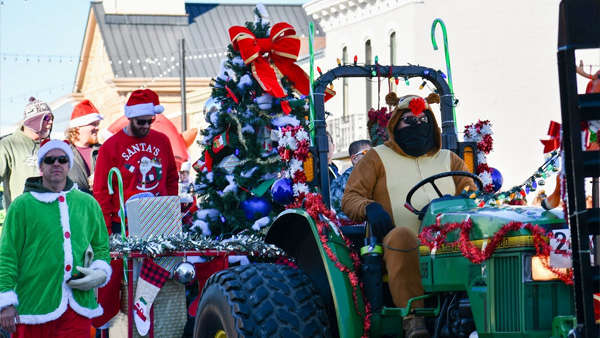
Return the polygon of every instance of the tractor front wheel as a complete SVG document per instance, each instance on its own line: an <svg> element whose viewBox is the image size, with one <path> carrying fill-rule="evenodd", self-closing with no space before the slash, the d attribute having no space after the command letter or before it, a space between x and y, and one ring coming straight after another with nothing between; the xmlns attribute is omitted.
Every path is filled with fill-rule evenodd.
<svg viewBox="0 0 600 338"><path fill-rule="evenodd" d="M194 333L194 338L252 337L330 337L330 332L326 311L318 293L314 288L311 281L301 270L282 265L261 263L239 266L216 273L206 282L196 315Z"/></svg>

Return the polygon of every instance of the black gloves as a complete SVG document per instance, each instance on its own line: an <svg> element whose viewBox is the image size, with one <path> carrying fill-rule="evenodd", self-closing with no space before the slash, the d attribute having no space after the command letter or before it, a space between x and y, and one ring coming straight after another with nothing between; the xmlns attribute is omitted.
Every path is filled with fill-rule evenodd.
<svg viewBox="0 0 600 338"><path fill-rule="evenodd" d="M373 235L381 242L387 233L394 228L393 222L390 216L383 208L380 203L374 202L366 205L366 212L367 220L371 225L373 231Z"/></svg>

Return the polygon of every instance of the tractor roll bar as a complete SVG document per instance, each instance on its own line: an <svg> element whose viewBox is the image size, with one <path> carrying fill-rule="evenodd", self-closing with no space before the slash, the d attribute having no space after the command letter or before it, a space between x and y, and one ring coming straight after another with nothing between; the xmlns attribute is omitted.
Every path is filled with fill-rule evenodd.
<svg viewBox="0 0 600 338"><path fill-rule="evenodd" d="M349 65L339 66L330 70L319 77L313 85L315 117L314 123L315 133L315 145L318 156L320 186L325 204L329 207L330 203L327 154L328 150L328 145L326 133L324 101L324 94L327 87L334 79L347 77L358 77L371 78L376 76L409 78L418 77L428 80L434 85L440 97L440 101L442 137L442 147L457 152L457 137L452 110L454 103L454 97L445 79L445 75L440 71L425 67L411 65L405 66L383 66L376 64L374 65Z"/></svg>

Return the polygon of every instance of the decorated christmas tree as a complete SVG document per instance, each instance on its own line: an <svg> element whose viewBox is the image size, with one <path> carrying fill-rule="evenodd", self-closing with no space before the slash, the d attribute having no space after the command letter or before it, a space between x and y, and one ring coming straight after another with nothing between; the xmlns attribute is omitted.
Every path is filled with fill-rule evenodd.
<svg viewBox="0 0 600 338"><path fill-rule="evenodd" d="M265 8L259 5L255 10L256 20L241 26L234 26L229 29L231 41L227 58L222 62L220 74L211 82L212 94L207 105L206 114L207 128L202 131L204 151L201 157L193 166L198 172L196 186L200 210L196 212L194 221L189 230L211 236L227 236L249 229L258 231L270 223L274 216L293 200L292 180L285 178L286 172L278 150L278 140L283 127L299 127L303 130L308 126L308 78L302 69L295 64L300 47L300 41L295 35L294 27L286 23L277 23L271 28ZM306 133L306 143L310 142Z"/></svg>

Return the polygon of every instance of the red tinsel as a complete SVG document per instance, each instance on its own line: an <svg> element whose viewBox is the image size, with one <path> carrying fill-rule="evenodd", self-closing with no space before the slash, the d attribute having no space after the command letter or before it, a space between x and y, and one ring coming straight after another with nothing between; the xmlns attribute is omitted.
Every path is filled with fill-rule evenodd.
<svg viewBox="0 0 600 338"><path fill-rule="evenodd" d="M360 271L360 261L356 252L351 252L350 256L353 262L353 268L349 267L340 262L329 246L329 242L327 234L331 232L329 224L321 219L319 215L323 216L339 226L338 221L334 212L326 207L322 200L322 196L314 193L310 193L305 195L303 199L296 198L296 201L289 205L288 208L301 208L307 211L316 223L320 239L324 250L329 258L340 271L347 275L352 287L352 294L354 306L357 313L363 316L363 333L362 337L368 337L371 324L371 308L369 303L365 296L363 285L359 281L357 271ZM364 311L360 311L357 292L358 288L361 289L363 297ZM342 235L342 237L347 247L351 246L350 241Z"/></svg>
<svg viewBox="0 0 600 338"><path fill-rule="evenodd" d="M573 272L570 268L565 274L559 269L550 266L548 258L552 249L545 239L554 237L552 233L546 233L544 229L537 225L533 225L529 223L525 224L518 222L511 222L503 226L488 242L483 251L476 247L470 240L470 233L472 226L472 221L469 219L461 223L448 223L441 226L439 216L435 225L427 226L418 236L421 243L427 246L432 250L446 243L446 238L448 233L455 230L460 229L460 234L457 242L445 244L454 247L458 246L464 257L465 257L475 264L480 264L484 261L490 258L498 246L509 232L524 229L530 232L532 236L537 255L542 257L542 263L545 268L555 273L560 280L569 285L573 284Z"/></svg>
<svg viewBox="0 0 600 338"><path fill-rule="evenodd" d="M305 209L315 222L323 249L328 257L341 272L347 275L349 281L352 286L352 294L354 306L357 314L363 317L363 337L368 338L371 324L371 308L365 296L363 285L359 281L357 271L360 271L360 262L359 257L356 253L351 251L350 255L353 263L352 268L342 264L330 248L327 234L331 231L329 223L322 220L322 217L329 219L339 227L340 223L334 211L326 207L320 194L299 192L292 203L286 206L286 208L296 208ZM297 143L296 149L290 149L284 145L277 148L280 156L284 162L290 162L292 158L296 159L303 162L307 159L309 151L309 144L308 140L299 140L297 135L300 130L304 130L302 126L290 126L281 128L282 136L289 132L294 137ZM305 172L301 169L289 174L294 184L305 184L307 179ZM359 287L362 291L364 310L360 311L357 292ZM351 244L348 239L341 235L348 248L350 248Z"/></svg>

